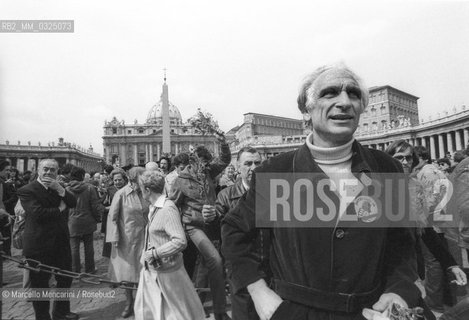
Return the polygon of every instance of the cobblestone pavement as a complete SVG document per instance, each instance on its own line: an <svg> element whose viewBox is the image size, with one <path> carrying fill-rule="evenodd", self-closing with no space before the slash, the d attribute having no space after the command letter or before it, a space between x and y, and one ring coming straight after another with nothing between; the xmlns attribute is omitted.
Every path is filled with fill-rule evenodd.
<svg viewBox="0 0 469 320"><path fill-rule="evenodd" d="M79 289L83 292L101 292L109 296L108 298L86 298L84 297L71 299L71 311L78 313L81 320L112 320L116 319L123 320L121 314L125 306L125 297L124 290L119 288L115 289L106 284L95 285L74 281L71 288ZM15 299L11 298L6 299L2 298L2 320L34 320L34 312L32 307L32 303L20 298ZM23 269L18 268L14 262L7 260L3 264L3 280L5 289L10 289L22 288L23 274ZM96 267L98 270L97 274L105 278L107 277L108 263L108 259L102 257L103 238L102 234L96 232L94 239L95 257ZM15 258L21 258L21 250L12 249L12 253ZM464 260L463 267L469 268L468 258L465 252L463 252ZM209 311L211 307L211 301L209 301L203 306ZM424 296L423 284L419 281L417 284ZM128 320L134 320L134 317L129 317ZM469 285L465 287L469 293ZM212 315L207 320L213 319L213 313ZM84 255L82 251L81 258L83 259ZM434 313L438 316L441 314ZM229 310L228 314L232 314Z"/></svg>
<svg viewBox="0 0 469 320"><path fill-rule="evenodd" d="M71 299L71 311L78 313L81 320L95 320L93 319L105 320L124 319L120 316L125 306L125 298L124 289L114 289L106 284L95 285L74 281L72 284L72 288L80 289L82 293L90 290L108 295L108 298L85 298L83 297ZM2 315L1 319L18 320L35 320L32 303L23 298L2 298ZM5 260L3 263L3 288L10 289L22 288L23 274L23 269L18 268L15 262ZM108 259L101 256L103 243L103 238L101 234L96 231L94 239L95 259L98 276L102 275L103 278L107 278L108 263ZM16 258L22 258L20 250L12 249L12 255ZM211 302L209 302L205 306L209 311ZM210 318L205 318L208 320L213 319L213 313ZM83 264L83 247L81 257ZM133 320L135 317L129 317L128 320Z"/></svg>

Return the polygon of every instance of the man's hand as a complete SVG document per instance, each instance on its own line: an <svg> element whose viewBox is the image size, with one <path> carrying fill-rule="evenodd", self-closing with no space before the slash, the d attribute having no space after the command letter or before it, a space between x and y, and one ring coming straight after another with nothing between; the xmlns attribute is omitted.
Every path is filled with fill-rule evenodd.
<svg viewBox="0 0 469 320"><path fill-rule="evenodd" d="M260 320L269 320L273 315L279 306L283 301L274 291L269 288L264 280L261 279L247 286L247 290L248 290L254 303L256 311L259 316Z"/></svg>
<svg viewBox="0 0 469 320"><path fill-rule="evenodd" d="M464 271L458 266L455 266L451 268L451 271L455 277L455 280L450 281L453 283L455 283L460 286L463 286L467 284L467 277Z"/></svg>
<svg viewBox="0 0 469 320"><path fill-rule="evenodd" d="M214 133L216 137L219 142L224 143L226 142L226 139L224 134L223 131L219 130L218 130L215 132Z"/></svg>
<svg viewBox="0 0 469 320"><path fill-rule="evenodd" d="M408 308L407 303L398 295L394 293L385 293L380 296L378 301L372 306L373 310L367 308L363 309L362 314L367 320L377 320L388 319L387 316L388 310L392 305L394 303L398 304L403 307Z"/></svg>
<svg viewBox="0 0 469 320"><path fill-rule="evenodd" d="M212 222L215 219L216 215L216 211L214 206L212 205L203 205L202 209L202 213L205 224L206 223Z"/></svg>
<svg viewBox="0 0 469 320"><path fill-rule="evenodd" d="M387 315L386 317L387 312L383 312L383 313L373 310L365 308L362 313L363 316L368 320L390 320L390 319Z"/></svg>
<svg viewBox="0 0 469 320"><path fill-rule="evenodd" d="M67 207L63 200L61 200L59 207L60 212L61 212L65 211Z"/></svg>
<svg viewBox="0 0 469 320"><path fill-rule="evenodd" d="M143 257L145 261L149 264L151 264L155 258L154 259L153 252L154 248L151 248L143 252Z"/></svg>
<svg viewBox="0 0 469 320"><path fill-rule="evenodd" d="M118 241L112 241L111 243L113 244L111 245L117 248L118 246Z"/></svg>
<svg viewBox="0 0 469 320"><path fill-rule="evenodd" d="M57 180L47 177L45 177L41 179L42 182L51 189L57 191L59 195L61 195L65 194L65 190L60 184Z"/></svg>
<svg viewBox="0 0 469 320"><path fill-rule="evenodd" d="M1 208L0 209L0 220L5 220L9 221L3 226L5 227L10 226L13 222L14 224L15 216L10 215L5 209Z"/></svg>

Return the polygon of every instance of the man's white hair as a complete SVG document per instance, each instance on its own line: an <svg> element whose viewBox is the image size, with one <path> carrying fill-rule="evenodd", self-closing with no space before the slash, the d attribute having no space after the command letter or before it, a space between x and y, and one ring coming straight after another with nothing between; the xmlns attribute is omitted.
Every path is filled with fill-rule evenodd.
<svg viewBox="0 0 469 320"><path fill-rule="evenodd" d="M55 159L51 159L51 158L49 159L43 159L40 161L38 165L38 169L43 167L46 162L53 162L55 165L57 169L59 167L58 163Z"/></svg>
<svg viewBox="0 0 469 320"><path fill-rule="evenodd" d="M297 98L298 107L302 114L310 112L316 101L318 97L315 84L319 77L324 73L330 70L341 70L347 73L356 81L359 86L361 93L361 99L364 110L368 104L369 98L369 93L367 88L362 79L342 62L333 64L325 65L318 68L310 74L305 77L300 87L298 99ZM307 126L310 126L312 122L310 118L306 123Z"/></svg>

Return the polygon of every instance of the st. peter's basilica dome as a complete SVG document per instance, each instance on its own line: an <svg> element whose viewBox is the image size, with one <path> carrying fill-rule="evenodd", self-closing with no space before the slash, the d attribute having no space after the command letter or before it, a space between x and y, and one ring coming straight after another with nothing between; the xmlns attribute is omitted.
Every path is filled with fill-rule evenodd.
<svg viewBox="0 0 469 320"><path fill-rule="evenodd" d="M162 121L162 110L163 104L161 98L160 101L151 108L148 114L146 122L148 124L160 124ZM171 123L182 123L182 118L180 113L177 107L170 102L169 103L169 116Z"/></svg>

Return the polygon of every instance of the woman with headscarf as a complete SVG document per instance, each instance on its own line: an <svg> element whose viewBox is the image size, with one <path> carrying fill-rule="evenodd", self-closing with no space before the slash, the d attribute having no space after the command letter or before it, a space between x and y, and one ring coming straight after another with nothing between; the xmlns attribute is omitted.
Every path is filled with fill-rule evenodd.
<svg viewBox="0 0 469 320"><path fill-rule="evenodd" d="M141 262L144 267L141 272L134 308L136 320L151 319L157 320L161 319L196 320L205 318L203 307L192 283L183 265L182 251L187 245L185 233L181 223L180 214L175 204L166 198L164 191L165 180L164 174L158 171L146 171L140 178L140 187L143 198L151 204L148 218L149 222L146 228L145 237L145 246L142 253Z"/></svg>
<svg viewBox="0 0 469 320"><path fill-rule="evenodd" d="M112 243L112 249L109 267L109 275L112 281L121 281L138 282L141 265L139 262L144 244L144 230L146 225L148 212L148 205L142 197L138 181L138 177L143 173L144 169L140 167L135 167L129 170L129 184L116 192L113 199L108 215L106 241ZM126 306L122 314L123 319L133 315L133 294L131 289L126 289Z"/></svg>

